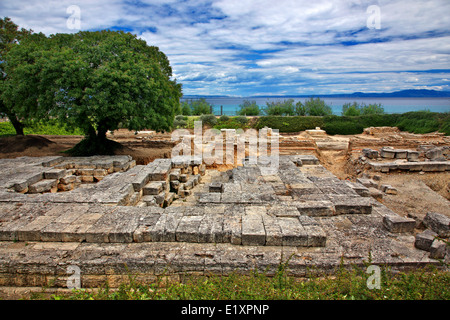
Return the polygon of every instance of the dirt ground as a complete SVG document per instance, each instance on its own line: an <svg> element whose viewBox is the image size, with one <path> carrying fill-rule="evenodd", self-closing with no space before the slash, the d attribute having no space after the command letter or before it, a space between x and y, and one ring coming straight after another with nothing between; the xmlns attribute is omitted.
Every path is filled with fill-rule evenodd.
<svg viewBox="0 0 450 320"><path fill-rule="evenodd" d="M390 146L401 149L415 149L422 145L431 144L439 146L450 146L450 137L446 137L441 134L416 135L389 129L350 136L329 136L325 134L314 136L303 133L281 135L279 144L280 154L299 154L304 153L315 154L320 160L323 166L341 179L348 179L353 181L364 174L374 176L373 172L358 171L355 162L361 155L362 148L371 148L379 150L383 146ZM403 216L410 215L418 217L422 219L428 211L436 211L450 216L450 171L438 173L377 173L380 184L389 184L398 189L398 195L384 195L381 201L392 210ZM169 158L174 144L171 140L171 133L156 133L152 131L131 132L127 130L119 130L107 136L111 139L120 142L124 147L115 154L130 154L138 164L146 164L157 158ZM82 136L36 136L30 135L22 137L8 137L0 138L0 158L12 158L24 156L68 155L63 152L71 148L83 138ZM232 169L230 165L214 167L221 171Z"/></svg>

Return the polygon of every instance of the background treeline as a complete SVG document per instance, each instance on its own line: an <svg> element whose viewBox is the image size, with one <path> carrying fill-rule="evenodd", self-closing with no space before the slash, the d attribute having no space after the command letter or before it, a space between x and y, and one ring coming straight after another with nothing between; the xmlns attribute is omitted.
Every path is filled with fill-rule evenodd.
<svg viewBox="0 0 450 320"><path fill-rule="evenodd" d="M308 117L296 116L292 117L270 116L260 117L256 125L257 130L266 126L274 129L278 129L282 132L297 132L314 128L319 127L332 135L339 134L343 135L358 134L363 132L364 128L386 126L397 127L403 131L420 134L438 131L450 136L450 113L438 113L426 111L420 111L416 112L409 112L401 114L376 114L356 116L339 116L333 115L321 117Z"/></svg>
<svg viewBox="0 0 450 320"><path fill-rule="evenodd" d="M177 116L174 122L174 127L193 128L194 120L200 120L205 124L216 129L229 128L251 128L259 129L266 127L277 129L281 132L298 132L318 127L333 135L337 134L346 135L363 133L364 128L371 127L387 126L396 127L403 131L420 134L438 131L450 136L450 113L439 113L427 111L408 112L401 114L386 114L381 104L345 103L342 108L342 116L333 115L331 107L319 98L311 98L303 102L294 103L294 99L272 102L267 102L265 107L258 106L255 101L245 100L241 105L237 117L222 116L219 118L211 114L212 106L204 99L186 101L182 103L182 115ZM245 116L258 116L256 120ZM189 116L201 116L199 117L187 117Z"/></svg>

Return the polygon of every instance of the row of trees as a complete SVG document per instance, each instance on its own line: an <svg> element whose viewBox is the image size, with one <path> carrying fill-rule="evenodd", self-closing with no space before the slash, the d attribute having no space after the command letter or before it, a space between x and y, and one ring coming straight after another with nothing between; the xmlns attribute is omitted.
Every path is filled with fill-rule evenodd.
<svg viewBox="0 0 450 320"><path fill-rule="evenodd" d="M172 71L166 55L154 46L150 46L144 41L129 33L103 30L95 32L82 31L75 34L59 34L48 36L28 30L21 29L8 18L0 20L1 53L0 112L7 116L16 129L17 134L23 134L23 128L29 119L57 119L66 125L82 128L87 138L79 145L83 153L110 153L106 136L107 131L122 128L133 130L141 130L149 128L159 131L171 130L174 118L180 111L181 85L171 79Z"/></svg>
<svg viewBox="0 0 450 320"><path fill-rule="evenodd" d="M266 102L266 107L263 108L257 105L256 101L244 100L239 107L238 115L245 116L257 116L261 115L278 116L323 116L332 115L332 110L330 106L325 103L325 101L319 98L311 98L303 102L299 101L295 103L294 99L290 99L279 101L270 101ZM383 114L384 110L381 104L371 104L367 105L354 102L344 104L342 108L342 115L347 116L355 116L373 114ZM182 115L195 115L210 114L212 106L204 99L184 101L182 104Z"/></svg>

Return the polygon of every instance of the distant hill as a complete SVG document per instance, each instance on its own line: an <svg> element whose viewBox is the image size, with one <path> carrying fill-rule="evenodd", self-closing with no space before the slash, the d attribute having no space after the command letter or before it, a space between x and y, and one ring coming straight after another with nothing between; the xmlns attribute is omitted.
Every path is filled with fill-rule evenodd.
<svg viewBox="0 0 450 320"><path fill-rule="evenodd" d="M275 98L279 97L288 98L299 98L318 97L341 98L372 98L370 97L379 98L393 98L397 97L402 98L431 98L450 97L450 91L443 91L420 89L411 89L405 90L392 92L388 93L372 93L356 92L349 94L339 94L299 95L282 95L278 96L274 95L254 96L248 98ZM183 99L215 98L231 98L235 96L204 95L184 95Z"/></svg>

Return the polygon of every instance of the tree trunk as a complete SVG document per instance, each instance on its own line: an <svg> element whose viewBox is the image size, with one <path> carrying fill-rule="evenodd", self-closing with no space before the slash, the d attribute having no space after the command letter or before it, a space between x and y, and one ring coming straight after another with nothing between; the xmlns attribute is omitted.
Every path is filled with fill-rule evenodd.
<svg viewBox="0 0 450 320"><path fill-rule="evenodd" d="M24 130L23 132L24 125L19 121L15 115L11 115L9 114L7 115L16 132L16 135L23 136L24 134Z"/></svg>

